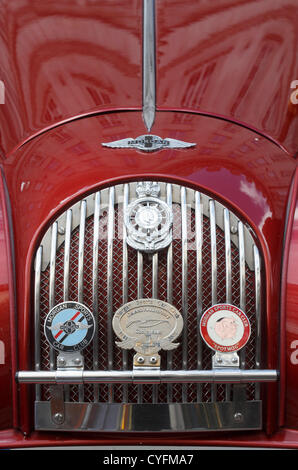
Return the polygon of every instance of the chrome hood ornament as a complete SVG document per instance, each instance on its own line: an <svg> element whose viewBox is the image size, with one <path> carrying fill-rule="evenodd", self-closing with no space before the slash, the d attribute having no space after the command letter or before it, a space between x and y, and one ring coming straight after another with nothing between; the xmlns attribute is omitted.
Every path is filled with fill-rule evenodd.
<svg viewBox="0 0 298 470"><path fill-rule="evenodd" d="M192 143L170 138L163 139L158 136L149 134L151 135L141 135L135 139L131 138L127 138L107 143L102 143L102 146L106 147L115 148L122 148L135 149L147 152L151 152L164 149L177 149L193 147L197 143Z"/></svg>
<svg viewBox="0 0 298 470"><path fill-rule="evenodd" d="M155 0L143 0L143 80L143 87L142 85L143 94L142 113L143 121L148 132L150 133L155 121L156 109L156 49L155 14ZM146 152L151 152L164 149L176 149L187 148L195 146L197 144L170 138L164 139L158 136L150 134L138 136L136 139L130 137L112 142L102 143L102 146L112 148L123 148L139 150Z"/></svg>

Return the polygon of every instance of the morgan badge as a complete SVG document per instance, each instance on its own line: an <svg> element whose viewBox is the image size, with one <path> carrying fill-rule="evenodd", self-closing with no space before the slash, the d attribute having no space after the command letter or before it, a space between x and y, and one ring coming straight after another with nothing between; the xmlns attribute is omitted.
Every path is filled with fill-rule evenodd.
<svg viewBox="0 0 298 470"><path fill-rule="evenodd" d="M173 343L181 333L183 328L183 319L179 311L173 306L166 302L154 299L141 299L127 303L118 309L113 318L113 328L115 333L121 341L116 343L120 348L127 349L134 349L137 353L134 359L134 366L142 366L159 366L161 361L157 351L162 349L167 350L172 350L178 347L180 343Z"/></svg>
<svg viewBox="0 0 298 470"><path fill-rule="evenodd" d="M80 351L89 345L94 335L95 324L93 315L89 309L84 305L76 302L65 302L57 305L50 311L46 318L44 326L45 337L50 345L51 346L58 351L69 352Z"/></svg>
<svg viewBox="0 0 298 470"><path fill-rule="evenodd" d="M203 339L210 348L216 351L224 353L236 352L243 348L249 339L251 332L250 322L244 312L234 305L228 304L217 304L208 309L202 316L200 323L200 331Z"/></svg>
<svg viewBox="0 0 298 470"><path fill-rule="evenodd" d="M169 138L162 139L161 137L154 135L142 135L135 139L131 138L131 137L111 142L101 144L105 147L116 148L120 149L124 148L140 150L146 152L151 152L164 149L179 149L192 147L196 145L195 143L186 142L175 139Z"/></svg>

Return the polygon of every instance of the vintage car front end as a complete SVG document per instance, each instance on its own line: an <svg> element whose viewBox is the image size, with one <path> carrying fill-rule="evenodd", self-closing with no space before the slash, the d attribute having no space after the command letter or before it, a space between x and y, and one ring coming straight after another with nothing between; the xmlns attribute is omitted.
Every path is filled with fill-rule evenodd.
<svg viewBox="0 0 298 470"><path fill-rule="evenodd" d="M271 79L278 69L281 77L294 72L293 53L283 48L286 32L282 23L297 27L297 8L293 2L277 2L270 10L265 2L252 2L185 5L182 1L106 2L0 2L3 27L2 47L4 62L5 103L1 107L1 257L0 374L1 380L0 443L2 447L149 445L265 447L298 447L296 356L298 323L297 307L298 279L294 269L297 256L297 113L290 89ZM269 98L281 94L277 105Z"/></svg>

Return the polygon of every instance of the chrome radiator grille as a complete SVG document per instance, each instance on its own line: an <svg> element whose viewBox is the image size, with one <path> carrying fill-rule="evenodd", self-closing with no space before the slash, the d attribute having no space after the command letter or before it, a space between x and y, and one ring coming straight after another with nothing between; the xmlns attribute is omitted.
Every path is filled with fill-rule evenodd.
<svg viewBox="0 0 298 470"><path fill-rule="evenodd" d="M230 303L242 309L250 320L252 333L248 342L240 353L240 368L253 370L261 368L261 259L250 229L223 205L204 194L181 186L161 183L161 198L172 207L173 216L172 241L168 248L152 254L144 254L127 245L123 216L123 211L135 197L136 182L105 189L89 196L76 204L57 219L46 233L36 254L35 267L35 371L51 371L57 368L55 351L50 348L43 331L45 318L51 308L63 301L75 301L85 304L94 314L96 321L96 330L93 341L84 351L84 370L132 370L133 351L123 351L116 344L111 322L114 312L127 302L143 298L154 298L163 300L175 306L184 317L184 329L179 339L180 345L175 351L161 351L161 370L211 370L213 353L202 340L199 330L199 323L202 313L212 305L219 303ZM239 385L210 383L180 383L178 379L176 383L144 384L131 383L64 385L64 398L67 403L143 404L196 403L232 402L237 399ZM246 401L260 400L260 385L255 382L242 386ZM36 402L46 402L51 400L51 386L39 383L36 387Z"/></svg>

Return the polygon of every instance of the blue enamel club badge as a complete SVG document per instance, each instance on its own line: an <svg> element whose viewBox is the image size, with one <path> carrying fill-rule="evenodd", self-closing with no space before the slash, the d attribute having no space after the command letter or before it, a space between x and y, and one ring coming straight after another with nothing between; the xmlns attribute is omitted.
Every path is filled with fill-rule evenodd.
<svg viewBox="0 0 298 470"><path fill-rule="evenodd" d="M93 315L89 309L83 304L76 302L65 302L57 305L50 311L45 320L44 329L45 336L49 344L57 351L69 352L80 351L88 346L94 336L95 324Z"/></svg>

